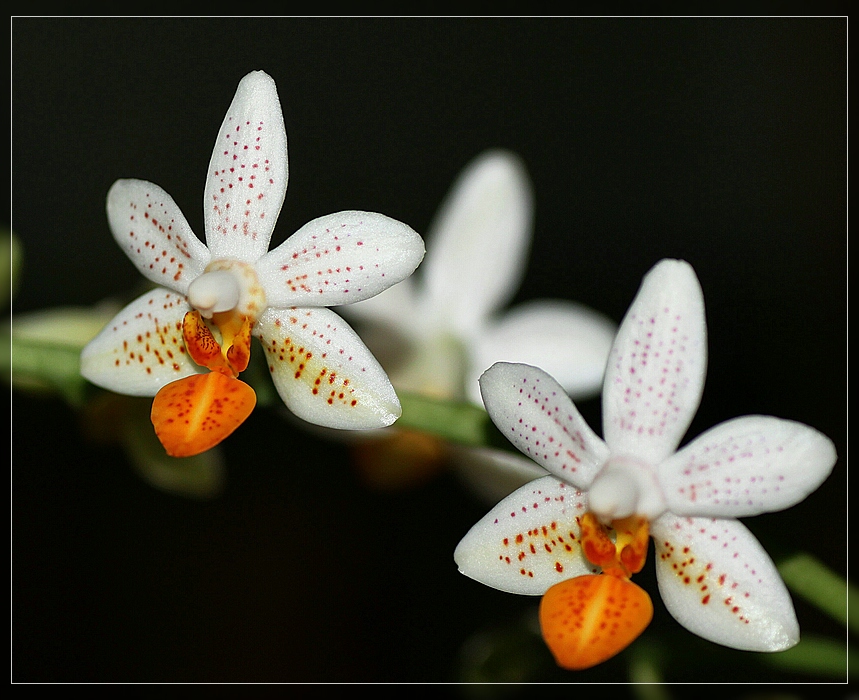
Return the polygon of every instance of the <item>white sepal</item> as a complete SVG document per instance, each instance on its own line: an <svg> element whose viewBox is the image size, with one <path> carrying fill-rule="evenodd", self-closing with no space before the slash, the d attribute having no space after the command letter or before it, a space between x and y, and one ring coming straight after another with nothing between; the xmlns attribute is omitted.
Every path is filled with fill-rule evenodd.
<svg viewBox="0 0 859 700"><path fill-rule="evenodd" d="M194 363L186 353L181 323L186 313L191 310L185 298L164 288L157 288L140 297L120 311L83 350L81 356L81 375L94 384L117 393L140 396L154 396L163 385L193 374L207 371Z"/></svg>
<svg viewBox="0 0 859 700"><path fill-rule="evenodd" d="M417 333L424 329L417 316L417 305L415 283L415 276L410 276L373 297L344 307L337 311L343 313L348 319L364 323L370 326L382 326L403 334L412 329Z"/></svg>
<svg viewBox="0 0 859 700"><path fill-rule="evenodd" d="M794 646L799 641L799 629L790 596L774 564L756 538L736 519L683 518L667 513L651 524L651 532L655 545L657 581L663 602L678 622L692 632L713 642L737 649L756 651L780 651Z"/></svg>
<svg viewBox="0 0 859 700"><path fill-rule="evenodd" d="M517 489L541 477L547 476L548 472L520 454L510 451L487 447L471 447L462 445L450 444L448 448L451 465L459 478L463 481L488 504L494 505Z"/></svg>
<svg viewBox="0 0 859 700"><path fill-rule="evenodd" d="M204 218L207 244L214 258L227 258L253 263L265 254L286 193L288 174L286 133L275 83L271 77L260 70L247 75L241 80L218 134L209 166L204 194Z"/></svg>
<svg viewBox="0 0 859 700"><path fill-rule="evenodd" d="M746 416L724 422L708 430L659 465L659 480L671 512L679 515L729 517L750 516L765 512L782 510L796 504L817 488L829 475L838 456L831 440L813 428L797 422L768 416Z"/></svg>
<svg viewBox="0 0 859 700"><path fill-rule="evenodd" d="M276 389L288 408L301 419L320 426L351 430L361 430L385 427L393 423L401 414L400 403L386 374L360 338L340 316L325 308L299 308L286 309L269 308L261 315L253 330L263 347Z"/></svg>
<svg viewBox="0 0 859 700"><path fill-rule="evenodd" d="M546 476L531 482L508 496L472 527L456 547L454 559L461 573L486 585L507 592L528 595L541 595L553 585L566 579L597 571L583 556L579 543L580 530L577 519L587 511L587 502L584 494L552 476Z"/></svg>
<svg viewBox="0 0 859 700"><path fill-rule="evenodd" d="M538 300L519 305L504 314L496 321L488 323L483 331L473 339L472 376L466 381L470 399L479 402L479 389L477 380L481 372L498 361L517 362L539 367L555 378L572 398L583 399L595 396L601 389L607 359L617 328L615 323L605 316L581 304L558 300Z"/></svg>
<svg viewBox="0 0 859 700"><path fill-rule="evenodd" d="M256 266L270 306L284 307L304 305L329 306L348 304L369 298L408 277L422 260L425 251L423 239L407 225L378 213L355 211L345 211L324 216L310 221L283 243L263 257Z"/></svg>
<svg viewBox="0 0 859 700"><path fill-rule="evenodd" d="M191 282L201 274L210 260L209 250L194 234L181 211L169 194L153 183L134 179L120 179L113 184L107 195L106 210L111 231L120 247L143 275L154 283L185 295Z"/></svg>
<svg viewBox="0 0 859 700"><path fill-rule="evenodd" d="M518 287L524 272L532 233L533 193L524 165L517 156L502 150L490 150L480 155L467 165L440 206L427 234L427 239L431 253L422 267L428 307L442 316L449 327L462 334L507 302Z"/></svg>
<svg viewBox="0 0 859 700"><path fill-rule="evenodd" d="M645 275L640 288L621 324L608 361L603 396L604 438L614 454L627 454L656 465L674 451L685 433L700 403L706 371L706 331L703 294L693 268L684 261L666 259L659 262Z"/></svg>
<svg viewBox="0 0 859 700"><path fill-rule="evenodd" d="M479 382L484 403L492 421L512 444L542 467L580 489L586 489L610 454L604 442L593 432L558 382L541 369L522 364L500 362L495 364L481 376Z"/></svg>

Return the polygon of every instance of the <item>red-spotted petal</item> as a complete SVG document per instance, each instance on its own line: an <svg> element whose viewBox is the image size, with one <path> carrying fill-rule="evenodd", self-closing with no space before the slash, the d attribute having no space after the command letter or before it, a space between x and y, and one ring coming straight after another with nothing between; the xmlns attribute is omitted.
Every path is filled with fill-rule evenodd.
<svg viewBox="0 0 859 700"><path fill-rule="evenodd" d="M651 524L651 533L655 545L657 578L660 592L667 609L683 626L703 638L733 648L756 651L780 651L795 645L799 639L799 630L790 596L774 564L755 537L736 519L682 518L666 513Z"/></svg>
<svg viewBox="0 0 859 700"><path fill-rule="evenodd" d="M424 253L423 240L407 225L378 213L347 211L321 217L309 222L278 247L267 254L256 266L259 278L264 287L268 304L277 307L302 306L327 306L348 304L369 298L408 277L422 260Z"/></svg>
<svg viewBox="0 0 859 700"><path fill-rule="evenodd" d="M400 403L384 371L351 327L335 313L325 308L304 308L278 309L268 308L258 320L252 332L261 340L276 389L288 408L301 419L322 426L341 429L361 430L384 427L393 423L401 414Z"/></svg>
<svg viewBox="0 0 859 700"><path fill-rule="evenodd" d="M750 516L769 511L783 510L802 500L822 483L830 473L837 459L835 448L831 440L813 428L797 422L766 416L745 416L725 422L705 432L658 466L659 480L670 511L676 515L732 517Z"/></svg>
<svg viewBox="0 0 859 700"><path fill-rule="evenodd" d="M204 371L191 360L185 349L182 327L182 320L190 308L184 297L159 287L142 296L123 309L83 350L81 356L81 374L94 384L119 393L143 396L154 396L163 385L181 378Z"/></svg>
<svg viewBox="0 0 859 700"><path fill-rule="evenodd" d="M213 257L236 259L245 262L254 262L265 254L286 193L288 173L286 133L275 83L271 77L260 70L249 74L242 79L219 132L210 162L204 197L206 240Z"/></svg>
<svg viewBox="0 0 859 700"><path fill-rule="evenodd" d="M680 442L700 403L706 371L706 332L703 295L693 268L685 261L663 260L648 272L618 331L607 365L603 396L604 439L614 454L627 454L655 465L674 451Z"/></svg>
<svg viewBox="0 0 859 700"><path fill-rule="evenodd" d="M132 179L122 179L115 182L108 193L106 208L111 231L119 245L144 276L155 283L185 295L192 280L201 274L210 260L209 252L205 245L196 237L179 208L165 191L153 183Z"/></svg>
<svg viewBox="0 0 859 700"><path fill-rule="evenodd" d="M508 440L542 467L578 488L586 489L609 455L607 446L589 427L559 383L541 369L523 364L498 362L486 371L479 380L483 401L492 420Z"/></svg>
<svg viewBox="0 0 859 700"><path fill-rule="evenodd" d="M520 488L497 505L473 527L459 543L454 553L454 559L463 574L493 588L517 594L540 595L556 583L569 578L597 571L583 556L579 541L580 530L578 520L588 509L585 494L551 476L538 479Z"/></svg>

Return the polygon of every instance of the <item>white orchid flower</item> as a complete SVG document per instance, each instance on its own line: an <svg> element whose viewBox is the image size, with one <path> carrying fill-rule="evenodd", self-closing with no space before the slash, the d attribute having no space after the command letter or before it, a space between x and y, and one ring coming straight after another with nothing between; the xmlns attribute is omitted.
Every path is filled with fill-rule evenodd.
<svg viewBox="0 0 859 700"><path fill-rule="evenodd" d="M400 403L383 369L356 334L338 315L325 307L352 303L372 296L409 276L424 257L423 241L409 226L376 213L348 211L321 217L306 224L276 249L267 250L286 191L288 175L286 134L275 82L260 70L243 77L223 123L211 158L204 194L205 246L195 235L174 200L158 186L142 180L119 180L111 187L107 200L107 216L115 239L144 276L159 286L122 310L81 353L81 374L93 383L118 393L154 397L152 419L158 435L170 455L196 455L221 441L245 419L255 404L254 390L236 378L248 365L251 335L260 339L275 386L288 408L306 421L334 428L362 430L390 425L401 415Z"/></svg>
<svg viewBox="0 0 859 700"><path fill-rule="evenodd" d="M484 402L494 423L520 451L551 473L515 491L478 522L456 547L454 558L463 573L487 585L513 593L542 596L540 614L543 636L560 666L571 669L591 667L623 649L649 624L653 607L647 594L628 579L644 565L649 536L653 537L658 587L667 609L685 628L713 642L742 650L781 651L798 643L799 631L791 599L770 557L738 518L788 508L805 498L827 478L837 460L833 443L818 431L796 422L765 416L744 416L718 425L676 450L700 404L706 369L706 329L702 291L691 265L682 261L662 260L647 275L617 334L607 367L603 393L604 441L589 428L559 383L543 370L523 364L498 363L479 379Z"/></svg>
<svg viewBox="0 0 859 700"><path fill-rule="evenodd" d="M466 166L443 201L426 236L427 256L415 276L375 297L348 307L349 318L361 323L362 335L377 355L397 389L452 400L468 400L480 405L479 375L498 360L536 364L553 373L571 396L582 399L597 395L617 325L607 317L583 305L563 300L536 300L506 309L524 275L532 236L534 203L531 184L521 159L509 151L494 149L484 152ZM455 459L462 474L474 485L489 488L488 497L495 500L544 472L531 463L498 450L455 448Z"/></svg>

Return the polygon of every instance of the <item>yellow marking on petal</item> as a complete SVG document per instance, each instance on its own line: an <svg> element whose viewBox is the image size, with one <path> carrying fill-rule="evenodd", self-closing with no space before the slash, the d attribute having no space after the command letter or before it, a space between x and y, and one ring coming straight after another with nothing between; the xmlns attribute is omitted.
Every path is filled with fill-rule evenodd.
<svg viewBox="0 0 859 700"><path fill-rule="evenodd" d="M233 432L251 413L256 403L256 395L252 388L244 382L219 371L213 371L206 374L192 375L170 383L161 388L153 400L151 418L156 433L169 455L176 457L192 456L203 452L218 444Z"/></svg>
<svg viewBox="0 0 859 700"><path fill-rule="evenodd" d="M612 526L616 533L616 549L619 553L621 566L630 574L638 573L644 567L649 541L649 524L645 518L638 516L632 516L612 522Z"/></svg>
<svg viewBox="0 0 859 700"><path fill-rule="evenodd" d="M312 351L297 343L289 336L280 341L272 339L269 344L264 345L269 361L269 370L274 374L280 370L278 363L289 364L292 378L303 383L308 389L311 395L330 405L337 404L354 408L358 403L358 399L349 377L344 377L337 371L332 369L326 360L326 352L319 357ZM293 317L293 323L298 321Z"/></svg>
<svg viewBox="0 0 859 700"><path fill-rule="evenodd" d="M212 317L222 334L222 347L226 349L225 358L232 369L238 374L246 369L250 358L251 334L253 323L248 316L239 316L229 311L227 318L221 318L222 314L216 314Z"/></svg>
<svg viewBox="0 0 859 700"><path fill-rule="evenodd" d="M543 637L559 666L569 670L582 670L606 661L624 649L639 636L651 621L653 613L652 601L645 591L627 579L605 574L581 576L561 582L548 589L541 601L539 615Z"/></svg>
<svg viewBox="0 0 859 700"><path fill-rule="evenodd" d="M657 543L657 553L663 564L663 571L669 568L686 587L697 588L701 605L722 605L744 624L752 624L746 609L746 601L751 595L726 573L715 567L713 563L698 560L690 546L676 546L668 541Z"/></svg>

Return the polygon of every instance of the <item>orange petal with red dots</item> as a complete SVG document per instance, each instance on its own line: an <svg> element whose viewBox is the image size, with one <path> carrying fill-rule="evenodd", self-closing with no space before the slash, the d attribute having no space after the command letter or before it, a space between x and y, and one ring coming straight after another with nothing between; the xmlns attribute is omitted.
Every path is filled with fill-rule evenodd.
<svg viewBox="0 0 859 700"><path fill-rule="evenodd" d="M606 661L624 649L642 633L652 619L653 605L647 593L631 581L606 574L595 574L568 579L549 588L542 598L539 615L543 637L559 666L569 670L582 670Z"/></svg>
<svg viewBox="0 0 859 700"><path fill-rule="evenodd" d="M193 310L185 314L183 321L183 334L186 348L190 356L199 365L214 370L224 367L226 364L222 355L221 347L217 342L198 311Z"/></svg>
<svg viewBox="0 0 859 700"><path fill-rule="evenodd" d="M176 457L193 456L214 447L232 433L251 414L256 402L256 395L250 385L214 370L205 374L192 375L165 385L156 395L152 403L151 419L158 437L169 455Z"/></svg>

